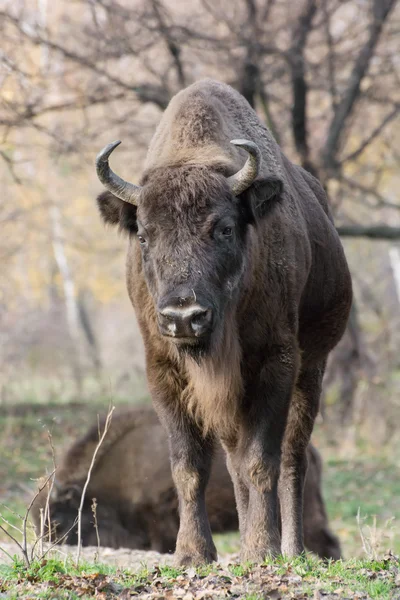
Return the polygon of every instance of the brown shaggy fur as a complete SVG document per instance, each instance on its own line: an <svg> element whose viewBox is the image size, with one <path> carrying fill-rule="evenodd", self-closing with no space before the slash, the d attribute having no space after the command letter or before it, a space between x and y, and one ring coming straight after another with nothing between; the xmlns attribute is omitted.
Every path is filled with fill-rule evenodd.
<svg viewBox="0 0 400 600"><path fill-rule="evenodd" d="M178 503L169 465L167 439L154 411L149 407L143 406L115 413L110 428L99 452L88 489L82 517L82 545L98 545L91 506L93 497L97 502L97 520L101 545L115 548L124 547L140 549L150 549L162 552L174 552L179 523ZM53 541L56 535L60 540L71 529L63 543L76 544L76 529L73 525L77 512L84 483L98 437L97 423L84 437L73 444L64 457L57 473L57 485L54 489L50 503L50 512L53 529ZM321 490L321 460L316 449L311 444L308 450L309 466L305 483L304 534L306 547L323 558L340 558L340 544L329 528ZM216 454L206 495L207 508L212 530L219 533L238 530L238 522L233 488L225 463L224 452L220 448ZM33 507L33 515L36 528L40 532L40 510L47 503L45 490ZM146 471L142 470L141 465L146 465Z"/></svg>
<svg viewBox="0 0 400 600"><path fill-rule="evenodd" d="M216 430L222 433L225 441L231 440L237 430L238 400L243 394L243 382L241 376L241 350L236 329L236 322L232 319L228 319L228 323L225 322L226 332L219 343L224 342L224 347L213 352L212 356L205 357L200 364L194 359L186 359L186 369L189 383L182 396L182 401L197 422L201 423L204 435Z"/></svg>
<svg viewBox="0 0 400 600"><path fill-rule="evenodd" d="M228 454L228 463L235 490L242 542L242 560L260 561L268 554L296 555L303 551L302 503L307 461L306 451L317 413L326 358L343 334L352 300L351 280L343 250L333 223L323 188L313 176L289 161L244 98L229 86L207 79L184 89L171 100L149 147L136 208L107 192L99 196L98 205L105 221L119 226L130 234L127 258L127 288L138 319L145 346L148 381L155 409L168 434L173 477L179 497L180 519L176 558L179 565L215 560L216 554L205 506L205 492L211 468L215 438L220 440ZM164 309L175 311L181 306L207 311L211 324L205 336L170 335L166 329ZM248 153L229 142L234 139L247 139L257 144L263 158L259 176L248 189L237 197L232 195L228 178L244 166Z"/></svg>

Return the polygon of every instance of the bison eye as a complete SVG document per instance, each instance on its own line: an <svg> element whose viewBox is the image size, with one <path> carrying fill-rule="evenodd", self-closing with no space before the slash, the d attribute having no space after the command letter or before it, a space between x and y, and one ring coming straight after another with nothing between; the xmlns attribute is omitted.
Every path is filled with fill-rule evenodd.
<svg viewBox="0 0 400 600"><path fill-rule="evenodd" d="M222 233L225 237L229 237L232 236L232 227L225 227L222 232Z"/></svg>
<svg viewBox="0 0 400 600"><path fill-rule="evenodd" d="M146 244L146 240L143 236L139 235L138 238L140 245L144 245Z"/></svg>

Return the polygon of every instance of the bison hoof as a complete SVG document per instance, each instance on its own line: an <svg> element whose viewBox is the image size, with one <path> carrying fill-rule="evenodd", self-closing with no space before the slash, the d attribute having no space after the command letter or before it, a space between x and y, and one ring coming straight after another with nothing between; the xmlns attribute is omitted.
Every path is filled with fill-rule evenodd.
<svg viewBox="0 0 400 600"><path fill-rule="evenodd" d="M193 566L198 566L213 562L217 560L217 553L215 549L207 552L205 554L178 552L175 553L174 558L174 562L176 566L184 567Z"/></svg>
<svg viewBox="0 0 400 600"><path fill-rule="evenodd" d="M274 558L281 554L280 544L278 542L273 544L254 547L255 546L248 546L244 545L241 550L240 555L241 562L260 563L264 562L268 558Z"/></svg>
<svg viewBox="0 0 400 600"><path fill-rule="evenodd" d="M285 544L283 540L282 545L282 555L289 558L293 557L298 556L305 553L304 545L301 543L287 543Z"/></svg>

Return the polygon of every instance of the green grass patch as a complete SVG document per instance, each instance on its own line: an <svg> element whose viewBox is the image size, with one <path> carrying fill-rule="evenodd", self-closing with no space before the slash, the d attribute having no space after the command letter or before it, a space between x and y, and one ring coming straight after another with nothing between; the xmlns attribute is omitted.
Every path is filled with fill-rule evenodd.
<svg viewBox="0 0 400 600"><path fill-rule="evenodd" d="M183 574L184 570L170 566L166 565L167 566L161 566L159 567L161 576L166 578L167 579L175 579L179 576Z"/></svg>
<svg viewBox="0 0 400 600"><path fill-rule="evenodd" d="M255 600L268 597L279 597L283 600L295 597L318 597L329 594L334 598L344 598L360 597L373 600L388 600L400 594L399 561L393 554L382 560L320 561L309 554L292 560L281 557L266 560L262 565L237 564L224 567L214 564L194 569L177 568L170 566L162 566L149 569L144 565L142 570L136 573L102 564L89 564L84 562L78 566L70 559L63 560L51 559L33 562L28 569L17 557L12 565L0 567L0 593L6 598L28 597L33 599L62 598L100 598L108 600L119 597L137 597L145 594L147 598L176 597L194 598L199 597L228 597Z"/></svg>
<svg viewBox="0 0 400 600"><path fill-rule="evenodd" d="M327 509L333 528L340 537L343 547L345 557L361 556L363 551L359 526L357 522L357 514L360 510L362 530L373 552L378 556L383 554L390 549L396 554L400 553L400 479L398 475L398 465L385 458L375 457L367 457L345 460L328 459L325 464L323 486Z"/></svg>

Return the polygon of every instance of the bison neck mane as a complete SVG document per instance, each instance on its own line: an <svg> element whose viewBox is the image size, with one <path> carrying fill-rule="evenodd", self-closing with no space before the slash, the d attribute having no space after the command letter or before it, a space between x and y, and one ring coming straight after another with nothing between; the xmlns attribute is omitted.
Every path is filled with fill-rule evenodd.
<svg viewBox="0 0 400 600"><path fill-rule="evenodd" d="M222 333L214 342L211 351L197 358L187 355L184 359L189 382L182 395L182 400L186 408L203 430L203 434L214 432L227 442L234 438L237 428L237 417L243 389L241 370L241 349L234 312L228 310L226 316Z"/></svg>

